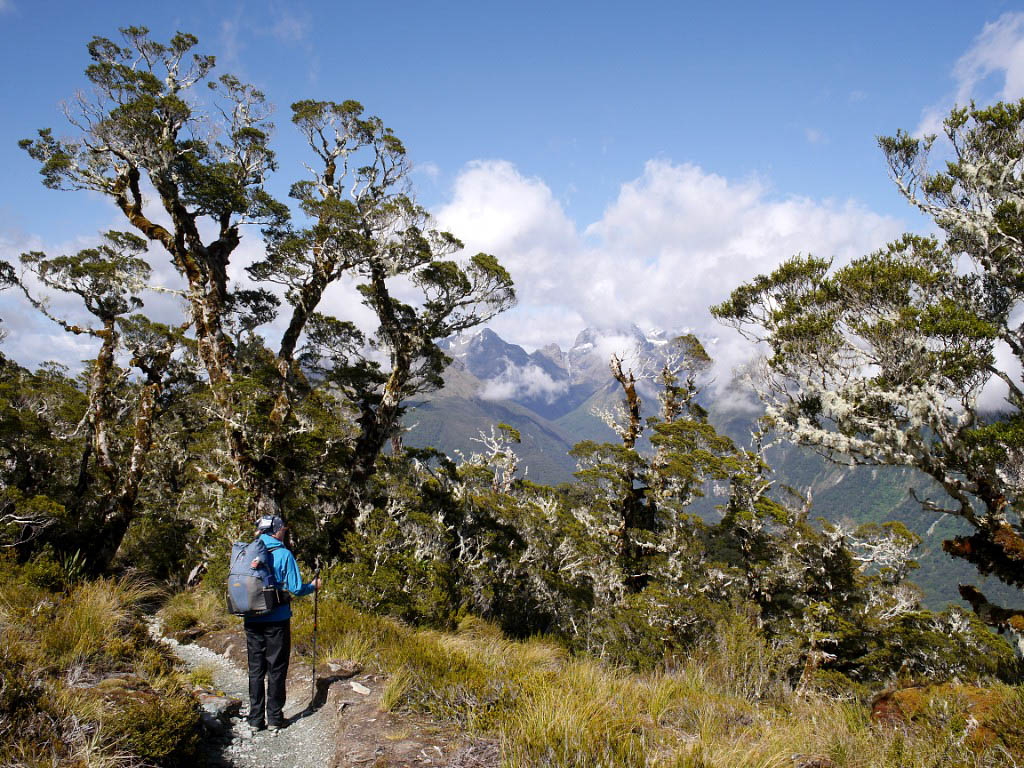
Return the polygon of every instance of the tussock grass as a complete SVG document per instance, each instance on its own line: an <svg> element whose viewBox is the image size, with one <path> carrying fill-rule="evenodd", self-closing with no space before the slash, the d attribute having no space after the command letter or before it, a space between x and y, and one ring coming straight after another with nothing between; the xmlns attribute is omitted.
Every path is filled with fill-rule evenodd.
<svg viewBox="0 0 1024 768"><path fill-rule="evenodd" d="M782 672L791 665L787 650L768 646L741 617L721 625L687 661L665 671L639 676L594 659L572 658L559 646L543 639L509 640L494 626L477 619L464 619L454 633L413 629L391 620L365 616L338 602L321 601L321 635L335 651L352 650L354 659L392 677L386 690L387 708L423 711L501 739L505 766L516 768L531 766L663 766L667 768L786 768L828 760L837 768L912 768L943 765L982 768L1012 765L1002 744L970 746L954 702L947 714L896 728L871 723L867 707L860 702L836 700L820 694L796 695ZM1002 716L1010 732L1024 730L1024 697L1018 689L1006 689Z"/></svg>
<svg viewBox="0 0 1024 768"><path fill-rule="evenodd" d="M380 708L385 712L391 712L401 700L407 690L413 681L413 675L411 671L406 668L401 668L390 675L381 694L380 701Z"/></svg>
<svg viewBox="0 0 1024 768"><path fill-rule="evenodd" d="M62 603L47 631L41 634L43 650L56 666L63 668L87 662L95 657L106 653L116 658L130 653L130 644L135 638L123 634L130 629L133 610L142 602L155 594L155 589L143 583L102 579L97 581L80 583Z"/></svg>
<svg viewBox="0 0 1024 768"><path fill-rule="evenodd" d="M150 639L138 607L153 598L156 590L144 582L128 579L79 580L56 589L24 573L9 560L0 569L0 765L52 766L63 765L110 767L147 764L160 765L188 759L194 753L198 708L165 651Z"/></svg>
<svg viewBox="0 0 1024 768"><path fill-rule="evenodd" d="M183 591L171 597L164 605L158 613L165 629L171 633L200 626L208 630L220 629L228 625L231 618L226 612L223 596L208 590Z"/></svg>
<svg viewBox="0 0 1024 768"><path fill-rule="evenodd" d="M207 664L201 664L192 670L188 675L189 682L194 686L208 688L212 688L214 683L214 670L212 666Z"/></svg>
<svg viewBox="0 0 1024 768"><path fill-rule="evenodd" d="M989 721L999 724L999 738L986 742L975 737L963 703L955 695L925 711L921 719L895 726L872 724L866 704L813 692L797 695L783 673L793 665L788 650L766 644L743 615L722 623L688 658L665 670L639 675L595 659L570 656L561 645L546 639L510 640L494 625L473 617L463 619L453 633L415 629L394 620L366 615L335 599L321 598L319 620L320 658L348 658L389 677L382 695L382 706L389 711L418 711L502 741L503 766L699 768L796 768L803 765L831 765L835 768L992 768L1024 764L1024 690L998 685L988 688L997 703ZM293 637L307 646L312 624L312 606L300 600L294 606Z"/></svg>

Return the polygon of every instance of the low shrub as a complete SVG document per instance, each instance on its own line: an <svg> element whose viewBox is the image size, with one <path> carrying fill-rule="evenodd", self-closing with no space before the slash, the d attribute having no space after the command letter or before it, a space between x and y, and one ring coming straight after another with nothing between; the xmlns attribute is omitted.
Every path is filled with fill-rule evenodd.
<svg viewBox="0 0 1024 768"><path fill-rule="evenodd" d="M117 706L110 707L101 721L103 738L111 749L126 750L134 755L162 766L182 766L192 764L198 756L200 711L196 700L184 688L161 694L133 691L115 699Z"/></svg>
<svg viewBox="0 0 1024 768"><path fill-rule="evenodd" d="M199 714L188 685L178 678L167 650L150 638L138 606L153 597L153 588L137 581L109 579L51 582L39 574L56 572L41 558L25 568L6 560L0 572L0 765L51 766L136 764L158 766L185 765L195 760Z"/></svg>

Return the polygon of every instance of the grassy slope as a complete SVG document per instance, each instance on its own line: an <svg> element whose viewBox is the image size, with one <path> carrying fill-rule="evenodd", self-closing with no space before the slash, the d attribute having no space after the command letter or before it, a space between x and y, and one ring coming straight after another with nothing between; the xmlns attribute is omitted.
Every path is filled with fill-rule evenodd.
<svg viewBox="0 0 1024 768"><path fill-rule="evenodd" d="M528 766L617 766L693 768L757 768L826 765L836 768L912 768L941 765L981 768L1018 764L1024 759L1024 695L1021 690L1000 685L981 688L952 687L942 693L912 721L896 727L872 724L866 703L836 700L815 692L796 694L780 676L780 652L767 648L742 619L722 627L684 663L671 670L639 676L592 659L571 657L558 645L540 638L512 642L491 625L470 617L454 633L417 630L391 620L361 614L327 595L319 607L319 642L324 657L350 659L389 677L383 699L389 709L417 711L500 741L504 767L521 768ZM299 601L292 627L296 650L308 647L312 607ZM188 612L190 595L179 596L173 609L179 617Z"/></svg>

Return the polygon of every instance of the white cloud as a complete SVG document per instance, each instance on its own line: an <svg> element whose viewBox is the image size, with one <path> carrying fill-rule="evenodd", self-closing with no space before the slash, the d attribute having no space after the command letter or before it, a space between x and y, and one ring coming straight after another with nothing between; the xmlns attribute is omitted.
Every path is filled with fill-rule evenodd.
<svg viewBox="0 0 1024 768"><path fill-rule="evenodd" d="M436 179L440 176L441 170L439 166L433 162L428 161L426 162L416 163L413 168L413 173L423 175L430 179Z"/></svg>
<svg viewBox="0 0 1024 768"><path fill-rule="evenodd" d="M524 176L510 163L496 160L471 163L456 177L450 202L436 212L437 223L465 241L468 253L493 252L513 275L520 303L488 324L504 338L532 350L553 341L567 349L583 327L660 327L671 331L689 327L705 338L721 337L713 353L723 365L732 366L750 353L749 345L740 343L710 317L708 306L722 300L740 283L777 266L784 258L803 251L844 261L878 247L903 229L898 221L875 214L855 202L818 201L799 197L779 198L761 178L728 179L691 164L676 165L666 160L650 160L639 177L624 184L599 221L580 231L543 180ZM11 334L3 346L9 355L26 365L67 352L66 363L77 368L80 350L65 350L44 340L63 337L9 291L0 295L0 315ZM372 332L377 322L350 281L330 287L321 308ZM247 230L231 262L231 281L246 283L244 267L263 255L263 244L255 231ZM556 384L538 371L512 371L502 384L547 397ZM147 310L172 323L183 316L180 300L166 295L146 295ZM0 241L0 257L16 260L19 251L44 247L52 253L85 247L86 241L50 248L38 238L17 243ZM153 249L154 284L181 288L181 278L157 247ZM263 330L272 346L280 336L283 318ZM157 221L166 214L146 208ZM402 285L394 289L406 299Z"/></svg>
<svg viewBox="0 0 1024 768"><path fill-rule="evenodd" d="M517 273L542 276L550 273L550 260L567 250L580 248L580 244L575 225L568 218L548 187L541 179L524 177L508 161L493 160L472 162L459 175L455 183L453 200L436 213L436 218L442 228L450 229L474 251L504 252L503 263Z"/></svg>
<svg viewBox="0 0 1024 768"><path fill-rule="evenodd" d="M542 398L549 403L567 391L568 380L557 381L537 365L531 363L521 367L508 364L501 375L487 380L479 396L485 400L500 400L526 398Z"/></svg>
<svg viewBox="0 0 1024 768"><path fill-rule="evenodd" d="M917 129L918 135L942 132L942 121L954 105L965 106L973 99L982 102L998 100L1010 101L1024 97L1024 12L1003 14L998 20L985 25L970 47L957 61L952 72L955 85L955 91L940 103L927 108ZM996 85L1001 79L1001 87Z"/></svg>
<svg viewBox="0 0 1024 768"><path fill-rule="evenodd" d="M579 233L543 181L522 176L510 163L495 161L472 163L456 180L452 201L437 212L438 220L466 243L468 252L483 250L494 253L512 273L521 304L490 325L507 340L531 348L553 340L567 348L583 326L689 328L706 337L722 337L714 351L723 366L737 364L751 352L748 344L739 341L710 317L709 306L725 299L733 288L800 252L835 258L839 264L877 248L904 229L900 221L876 214L854 201L817 201L800 197L778 198L761 179L730 180L691 164L677 165L665 160L651 160L640 177L625 184L599 220Z"/></svg>
<svg viewBox="0 0 1024 768"><path fill-rule="evenodd" d="M981 410L996 411L1005 411L1013 409L1008 400L1009 389L1002 379L993 376L988 381L979 395L978 406ZM996 367L1007 374L1013 381L1020 382L1024 376L1024 370L1021 366L1021 360L1002 342L998 342L994 349Z"/></svg>
<svg viewBox="0 0 1024 768"><path fill-rule="evenodd" d="M85 334L75 336L68 333L37 311L26 299L20 289L12 288L0 293L0 328L6 335L2 347L5 355L31 369L46 361L53 360L64 364L73 372L79 370L82 362L95 356L99 343L95 338ZM34 298L45 301L51 314L70 323L84 327L97 327L97 321L85 308L80 298L73 294L50 290L39 283L31 274L20 269L20 255L28 251L41 251L51 256L74 253L96 245L100 240L99 232L62 242L47 242L38 236L7 233L0 233L0 258L14 265ZM170 324L180 324L186 312L182 299L169 293L148 291L141 296L145 303L143 311L154 320ZM150 285L172 290L181 290L182 281L162 248L151 243L146 258L152 268ZM125 229L122 222L114 222L99 228L100 232L115 228Z"/></svg>
<svg viewBox="0 0 1024 768"><path fill-rule="evenodd" d="M275 38L284 43L293 44L305 41L307 37L311 24L308 13L301 16L287 10L278 8L277 13L278 15L273 24L270 31Z"/></svg>
<svg viewBox="0 0 1024 768"><path fill-rule="evenodd" d="M819 130L812 128L805 128L804 132L806 140L811 144L818 144L825 143L826 140L824 135Z"/></svg>
<svg viewBox="0 0 1024 768"><path fill-rule="evenodd" d="M220 24L220 30L219 39L221 52L218 56L218 64L229 70L234 70L237 75L241 67L241 53L245 46L241 40L242 16L242 9L238 8L232 17L223 19Z"/></svg>

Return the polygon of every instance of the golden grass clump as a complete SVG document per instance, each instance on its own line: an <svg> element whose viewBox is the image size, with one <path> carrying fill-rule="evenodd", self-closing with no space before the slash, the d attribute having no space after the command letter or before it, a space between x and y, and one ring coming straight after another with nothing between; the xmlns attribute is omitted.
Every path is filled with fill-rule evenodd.
<svg viewBox="0 0 1024 768"><path fill-rule="evenodd" d="M152 586L132 579L80 580L52 587L7 561L0 580L0 765L70 765L109 766L131 764L174 764L194 759L199 708L173 667L167 652L150 638L139 607L156 595Z"/></svg>
<svg viewBox="0 0 1024 768"><path fill-rule="evenodd" d="M201 589L180 592L171 597L164 605L158 613L165 629L171 633L198 627L202 627L209 631L217 630L229 625L233 618L227 612L224 597L210 590Z"/></svg>

